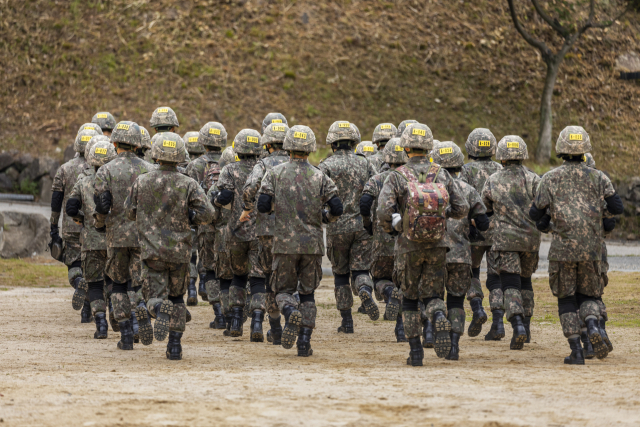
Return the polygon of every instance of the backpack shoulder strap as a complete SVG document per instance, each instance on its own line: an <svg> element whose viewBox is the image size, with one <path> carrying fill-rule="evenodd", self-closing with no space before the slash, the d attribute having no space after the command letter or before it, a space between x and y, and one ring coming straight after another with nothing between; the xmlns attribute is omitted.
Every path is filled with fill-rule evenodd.
<svg viewBox="0 0 640 427"><path fill-rule="evenodd" d="M437 164L433 163L432 163L426 177L425 183L434 183L441 169L441 166Z"/></svg>
<svg viewBox="0 0 640 427"><path fill-rule="evenodd" d="M407 167L403 165L403 166L398 167L395 171L399 173L404 179L410 182L415 182L419 181L417 179L411 170Z"/></svg>

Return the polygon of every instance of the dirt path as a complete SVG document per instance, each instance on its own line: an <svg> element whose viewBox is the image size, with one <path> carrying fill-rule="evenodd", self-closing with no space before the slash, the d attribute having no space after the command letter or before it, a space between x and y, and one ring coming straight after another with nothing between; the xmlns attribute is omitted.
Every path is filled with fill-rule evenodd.
<svg viewBox="0 0 640 427"><path fill-rule="evenodd" d="M590 360L585 367L569 367L561 364L568 348L558 325L538 321L533 327L533 342L520 352L508 351L508 341L493 343L466 336L461 339L462 359L457 363L438 359L432 350L426 350L425 367L411 368L404 365L409 345L395 343L392 322L371 322L361 315L356 315L356 334L347 338L334 332L339 321L330 284L326 281L316 295L319 305L318 325L312 340L315 353L310 359L297 358L295 352L265 344L249 343L247 335L234 341L207 327L212 317L209 305L192 308L194 318L184 335L184 361L171 363L164 356L165 342L146 347L138 344L132 353L116 350L117 334L110 332L109 340L93 340L92 325L80 325L78 312L71 311L69 288L12 288L0 294L0 417L3 425L63 426L192 425L196 426L227 425L370 425L483 426L490 427L520 425L566 426L640 425L640 337L636 328L609 327L616 349L605 361Z"/></svg>

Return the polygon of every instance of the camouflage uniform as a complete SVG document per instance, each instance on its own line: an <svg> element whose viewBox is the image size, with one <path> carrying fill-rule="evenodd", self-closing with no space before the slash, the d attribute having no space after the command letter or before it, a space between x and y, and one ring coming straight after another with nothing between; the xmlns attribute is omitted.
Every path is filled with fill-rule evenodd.
<svg viewBox="0 0 640 427"><path fill-rule="evenodd" d="M376 173L381 173L384 162L384 148L390 139L396 136L397 129L392 123L382 123L377 125L373 132L372 143L377 146L378 149L376 153L368 158L369 161L372 165Z"/></svg>

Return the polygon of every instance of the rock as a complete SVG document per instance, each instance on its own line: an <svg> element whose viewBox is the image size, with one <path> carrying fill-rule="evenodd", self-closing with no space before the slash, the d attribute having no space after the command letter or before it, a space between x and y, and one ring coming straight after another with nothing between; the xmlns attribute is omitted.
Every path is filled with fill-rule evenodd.
<svg viewBox="0 0 640 427"><path fill-rule="evenodd" d="M64 163L68 162L69 160L73 159L76 153L73 147L73 144L70 144L64 151Z"/></svg>
<svg viewBox="0 0 640 427"><path fill-rule="evenodd" d="M12 166L8 168L5 172L9 178L10 178L14 181L18 181L18 180L20 173L15 167Z"/></svg>
<svg viewBox="0 0 640 427"><path fill-rule="evenodd" d="M5 173L0 173L0 191L7 192L13 191L16 181L12 179Z"/></svg>
<svg viewBox="0 0 640 427"><path fill-rule="evenodd" d="M39 203L50 203L52 196L52 188L53 180L50 176L46 175L40 179L38 183L39 193Z"/></svg>
<svg viewBox="0 0 640 427"><path fill-rule="evenodd" d="M0 153L0 171L2 171L12 165L14 161L14 157L13 153L9 152L2 152L4 153Z"/></svg>
<svg viewBox="0 0 640 427"><path fill-rule="evenodd" d="M33 214L7 211L3 212L4 218L4 244L0 253L1 258L19 258L30 257L34 253L41 253L45 251L50 238L49 233L49 221L42 214Z"/></svg>
<svg viewBox="0 0 640 427"><path fill-rule="evenodd" d="M626 236L626 240L636 240L636 235L632 233L630 233Z"/></svg>
<svg viewBox="0 0 640 427"><path fill-rule="evenodd" d="M22 171L28 167L30 166L34 159L31 155L27 153L28 154L22 154L15 157L13 165L20 171Z"/></svg>
<svg viewBox="0 0 640 427"><path fill-rule="evenodd" d="M38 180L41 176L47 175L52 178L55 177L55 174L60 164L55 160L51 158L47 157L35 158L30 165L20 173L18 181L21 182L26 179L34 182Z"/></svg>
<svg viewBox="0 0 640 427"><path fill-rule="evenodd" d="M626 54L621 55L616 58L616 65L615 70L623 72L640 72L640 55L634 52L629 52Z"/></svg>

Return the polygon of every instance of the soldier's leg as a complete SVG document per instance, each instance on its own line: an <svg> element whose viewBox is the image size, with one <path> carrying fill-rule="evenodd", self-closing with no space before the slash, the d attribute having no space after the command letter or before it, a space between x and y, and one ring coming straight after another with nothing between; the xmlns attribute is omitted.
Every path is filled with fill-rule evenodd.
<svg viewBox="0 0 640 427"><path fill-rule="evenodd" d="M64 262L68 268L68 277L70 285L74 288L74 294L72 298L72 307L76 310L81 310L81 323L89 323L93 321L88 294L88 284L83 276L81 256L81 247L79 239L71 239L69 238L64 241Z"/></svg>
<svg viewBox="0 0 640 427"><path fill-rule="evenodd" d="M118 323L121 335L121 339L117 347L123 350L133 350L133 331L130 319L131 308L130 299L127 293L128 289L128 281L131 277L131 269L130 271L131 257L130 248L123 248L117 247L108 249L108 258L105 272L113 281L111 298L111 302L113 307L114 318Z"/></svg>
<svg viewBox="0 0 640 427"><path fill-rule="evenodd" d="M579 309L580 320L585 324L587 331L586 331L593 348L595 354L598 359L602 359L607 356L609 351L599 327L600 310L596 298L601 297L603 289L600 274L600 261L584 261L577 264L577 276L576 299Z"/></svg>
<svg viewBox="0 0 640 427"><path fill-rule="evenodd" d="M265 298L265 305L270 328L267 332L267 341L275 345L281 345L281 335L282 331L281 320L281 314L275 299L275 294L272 288L271 280L272 276L273 252L273 236L259 236L259 259L262 270L265 275L265 287L266 291Z"/></svg>
<svg viewBox="0 0 640 427"><path fill-rule="evenodd" d="M169 298L169 292L170 280L169 273L170 263L154 260L143 260L143 275L145 278L145 285L147 296L147 305L151 317L155 319L153 327L153 337L160 342L166 339L170 329L170 323L173 312L173 303Z"/></svg>
<svg viewBox="0 0 640 427"><path fill-rule="evenodd" d="M447 271L446 266L446 248L433 248L422 251L422 272L420 280L420 296L425 308L427 316L431 320L434 333L434 349L438 357L442 358L447 356L451 350L451 323L447 318L447 313L445 304L443 299L444 295Z"/></svg>
<svg viewBox="0 0 640 427"><path fill-rule="evenodd" d="M525 343L530 343L531 338L530 325L535 304L534 299L534 294L531 277L537 269L539 260L538 252L523 252L521 255L521 278L521 292L523 304L524 316L524 325L526 330L527 336Z"/></svg>
<svg viewBox="0 0 640 427"><path fill-rule="evenodd" d="M291 254L274 254L272 280L273 289L276 295L276 301L280 311L285 319L285 325L282 332L281 341L282 346L286 349L292 348L298 335L299 329L302 323L302 314L299 310L298 306L298 302L293 295L298 290L298 278L299 264L303 255Z"/></svg>
<svg viewBox="0 0 640 427"><path fill-rule="evenodd" d="M499 273L504 297L504 304L506 311L506 318L511 323L513 330L513 335L510 344L511 350L520 350L523 348L527 335L524 325L524 311L522 303L521 286L521 253L513 251L495 251L494 254L495 265Z"/></svg>
<svg viewBox="0 0 640 427"><path fill-rule="evenodd" d="M351 244L355 233L346 233L339 235L331 235L327 236L327 255L332 265L332 270L334 277L336 306L340 313L342 318L341 326L338 328L338 332L349 333L353 333L353 321L351 311L353 304L353 295L350 286L350 279L349 256Z"/></svg>
<svg viewBox="0 0 640 427"><path fill-rule="evenodd" d="M471 246L472 262L472 274L471 285L467 293L467 300L469 301L473 314L473 318L469 325L468 333L470 337L478 336L482 330L482 326L487 320L487 315L483 308L483 302L484 294L482 290L480 279L480 267L483 256L489 247L487 246Z"/></svg>
<svg viewBox="0 0 640 427"><path fill-rule="evenodd" d="M231 308L229 302L229 295L230 289L233 279L233 274L229 260L228 253L223 251L224 252L216 252L215 258L216 260L216 275L220 281L220 296L222 312L225 317L226 328L223 333L224 336L230 336L231 318Z"/></svg>
<svg viewBox="0 0 640 427"><path fill-rule="evenodd" d="M301 323L297 342L298 356L303 357L311 356L313 353L310 342L312 332L315 326L317 311L314 294L319 285L322 278L322 255L301 255L297 265L298 277L298 290L300 299L299 310L301 314Z"/></svg>
<svg viewBox="0 0 640 427"><path fill-rule="evenodd" d="M261 259L261 250L271 251L269 246L262 248L257 239L250 243L249 258L251 266L251 270L249 274L249 280L251 288L251 296L249 310L251 317L251 325L250 342L264 342L263 326L264 316L266 312L266 275L263 267L265 263Z"/></svg>
<svg viewBox="0 0 640 427"><path fill-rule="evenodd" d="M372 256L372 239L368 232L364 230L361 232L354 233L354 238L349 251L350 269L351 270L353 283L367 314L371 320L377 320L379 317L379 310L373 296L373 290L374 286L373 281L370 275L370 271L373 259Z"/></svg>
<svg viewBox="0 0 640 427"><path fill-rule="evenodd" d="M198 302L198 292L196 288L196 282L198 277L197 266L197 257L198 255L195 243L192 247L191 257L189 263L189 281L188 286L187 305L192 306L197 306ZM205 297L202 298L205 299Z"/></svg>
<svg viewBox="0 0 640 427"><path fill-rule="evenodd" d="M106 251L85 251L82 255L82 263L84 275L84 279L87 284L87 295L90 305L92 314L95 319L96 329L94 335L94 339L106 339L108 334L108 326L106 318L106 311L107 305L104 298L104 270L106 265L107 257Z"/></svg>
<svg viewBox="0 0 640 427"><path fill-rule="evenodd" d="M376 296L380 294L386 303L384 318L385 320L396 321L396 325L394 332L397 342L407 342L401 315L400 316L401 293L393 281L394 259L392 256L382 256L376 258L373 263L371 268Z"/></svg>
<svg viewBox="0 0 640 427"><path fill-rule="evenodd" d="M233 280L229 289L229 303L231 314L231 323L230 332L231 336L236 337L242 336L243 332L243 312L247 297L246 287L249 273L250 272L249 253L251 242L227 242L228 255L233 275Z"/></svg>
<svg viewBox="0 0 640 427"><path fill-rule="evenodd" d="M500 341L505 335L503 319L505 313L504 304L504 296L499 274L496 270L495 264L496 252L490 250L487 254L487 262L488 270L486 286L489 291L489 297L490 307L492 314L492 324L489 331L485 336L485 340L489 341L493 340Z"/></svg>
<svg viewBox="0 0 640 427"><path fill-rule="evenodd" d="M166 353L166 357L170 360L182 360L182 354L181 339L185 330L187 308L185 304L184 297L191 279L190 274L190 264L186 263L182 264L178 263L167 263L168 281L168 299L172 304L172 310L169 322L169 338Z"/></svg>
<svg viewBox="0 0 640 427"><path fill-rule="evenodd" d="M451 323L451 348L450 352L445 358L449 360L459 360L459 339L464 333L464 326L466 317L464 309L464 299L471 285L471 281L472 275L471 266L467 264L447 264L447 278L446 283L447 299L446 303L447 307L447 317Z"/></svg>
<svg viewBox="0 0 640 427"><path fill-rule="evenodd" d="M568 340L571 351L571 354L564 359L564 364L573 364L584 365L585 362L583 350L580 344L580 325L578 313L578 306L575 294L577 287L577 263L553 261L549 261L549 282L550 288L553 294L558 300L558 311L563 333Z"/></svg>

